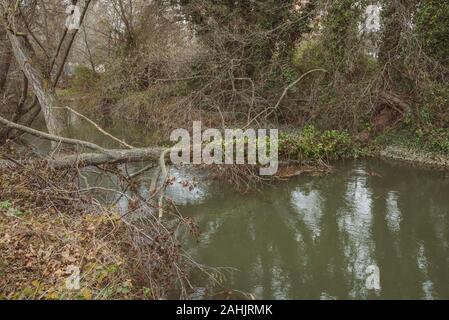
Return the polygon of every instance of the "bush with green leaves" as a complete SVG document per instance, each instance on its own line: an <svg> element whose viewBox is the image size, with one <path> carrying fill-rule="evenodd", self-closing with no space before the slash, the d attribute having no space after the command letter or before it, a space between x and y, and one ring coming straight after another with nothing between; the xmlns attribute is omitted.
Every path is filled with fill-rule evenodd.
<svg viewBox="0 0 449 320"><path fill-rule="evenodd" d="M354 156L355 150L350 136L346 131L331 130L321 131L313 126L306 126L300 134L281 134L279 140L279 149L280 157L283 158L298 160L304 162L313 162L321 160L335 160Z"/></svg>

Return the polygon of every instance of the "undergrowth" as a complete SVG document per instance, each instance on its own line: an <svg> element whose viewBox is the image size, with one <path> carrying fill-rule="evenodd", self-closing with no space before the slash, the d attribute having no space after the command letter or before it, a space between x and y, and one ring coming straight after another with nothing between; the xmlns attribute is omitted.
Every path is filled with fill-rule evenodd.
<svg viewBox="0 0 449 320"><path fill-rule="evenodd" d="M91 193L82 191L77 184L78 171L74 170L54 170L38 163L34 165L22 165L13 161L2 160L0 167L0 299L163 299L173 290L181 289L181 296L186 298L189 288L185 281L193 262L183 251L173 230L185 227L195 229L195 222L181 217L172 217L168 226L152 216L151 208L140 205L135 201L133 209L124 217L117 210L103 205L93 198Z"/></svg>

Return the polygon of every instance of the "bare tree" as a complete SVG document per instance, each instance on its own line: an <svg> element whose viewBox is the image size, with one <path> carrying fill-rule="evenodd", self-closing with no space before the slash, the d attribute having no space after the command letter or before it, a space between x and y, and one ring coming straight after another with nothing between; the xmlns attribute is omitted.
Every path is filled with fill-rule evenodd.
<svg viewBox="0 0 449 320"><path fill-rule="evenodd" d="M41 107L49 134L63 135L64 127L64 116L55 91L58 82L60 78L78 29L72 30L65 28L57 49L50 61L48 53L38 38L30 28L30 23L24 14L19 2L4 0L1 3L1 13L5 18L4 25L7 37L11 45L13 54L18 65L24 74L34 93ZM33 46L33 41L37 47L39 47L44 54L44 61L39 61L39 56ZM81 24L91 1L86 0L81 17ZM27 5L35 6L35 2ZM55 72L51 71L55 68Z"/></svg>

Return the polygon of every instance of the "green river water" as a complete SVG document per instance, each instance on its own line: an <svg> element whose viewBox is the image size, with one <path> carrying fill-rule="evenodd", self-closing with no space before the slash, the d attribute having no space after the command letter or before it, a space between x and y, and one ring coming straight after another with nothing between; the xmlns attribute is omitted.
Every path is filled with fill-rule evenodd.
<svg viewBox="0 0 449 320"><path fill-rule="evenodd" d="M178 198L183 214L198 218L202 234L200 244L191 244L191 252L198 261L207 265L232 267L238 269L227 276L223 286L252 294L254 298L267 299L449 299L449 173L415 168L399 163L371 159L336 163L334 173L320 177L301 177L285 183L265 188L260 194L247 195L239 194L218 183L196 188L194 197L181 191L173 192L174 198ZM367 268L374 265L379 268L380 290L368 290L366 286Z"/></svg>

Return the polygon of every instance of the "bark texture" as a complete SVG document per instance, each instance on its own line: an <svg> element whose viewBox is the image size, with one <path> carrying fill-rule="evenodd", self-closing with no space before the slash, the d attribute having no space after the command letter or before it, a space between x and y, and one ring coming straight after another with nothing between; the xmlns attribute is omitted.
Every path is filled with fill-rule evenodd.
<svg viewBox="0 0 449 320"><path fill-rule="evenodd" d="M9 41L7 38L6 30L4 29L0 29L0 94L4 92L6 82L8 74L12 59L12 55L11 46Z"/></svg>
<svg viewBox="0 0 449 320"><path fill-rule="evenodd" d="M34 59L34 51L24 36L18 36L7 30L7 35L11 45L13 54L17 63L27 78L40 104L44 117L48 131L51 134L59 136L63 135L65 119L63 115L63 111L59 107L58 100L54 90L50 83L50 79L44 77L42 70L38 69L38 64Z"/></svg>

